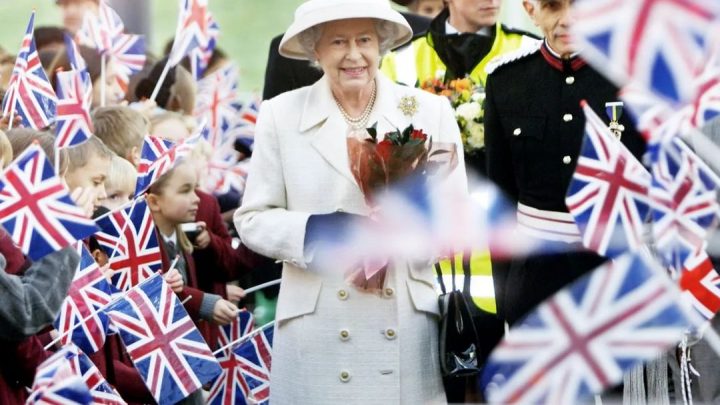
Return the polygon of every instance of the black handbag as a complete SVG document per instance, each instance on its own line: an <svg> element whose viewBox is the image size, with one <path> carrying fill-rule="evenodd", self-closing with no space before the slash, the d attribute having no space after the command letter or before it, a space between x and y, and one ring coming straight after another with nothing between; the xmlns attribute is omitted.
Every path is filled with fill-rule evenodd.
<svg viewBox="0 0 720 405"><path fill-rule="evenodd" d="M452 283L452 290L447 293L439 264L434 265L442 293L439 297L440 316L439 335L439 350L442 376L447 377L462 377L476 375L480 370L477 342L479 341L469 304L466 295L455 287L455 262L454 257L451 261ZM465 276L467 284L469 279Z"/></svg>

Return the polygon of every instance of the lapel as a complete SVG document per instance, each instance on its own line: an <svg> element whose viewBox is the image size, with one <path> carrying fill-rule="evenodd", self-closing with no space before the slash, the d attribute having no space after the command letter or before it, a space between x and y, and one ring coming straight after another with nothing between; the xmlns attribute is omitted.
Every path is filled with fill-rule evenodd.
<svg viewBox="0 0 720 405"><path fill-rule="evenodd" d="M333 98L327 79L324 75L319 81L312 85L305 101L299 129L301 133L307 133L312 137L311 144L334 169L355 184L355 180L350 170L346 143L347 125L341 117Z"/></svg>

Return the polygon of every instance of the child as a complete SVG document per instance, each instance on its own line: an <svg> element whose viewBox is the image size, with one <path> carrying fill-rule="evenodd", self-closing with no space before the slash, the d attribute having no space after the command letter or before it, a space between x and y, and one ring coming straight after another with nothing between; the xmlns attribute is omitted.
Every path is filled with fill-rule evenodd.
<svg viewBox="0 0 720 405"><path fill-rule="evenodd" d="M137 172L134 166L127 160L117 156L113 156L111 162L109 171L105 183L106 197L100 201L100 205L111 211L115 211L132 201L135 190L137 178Z"/></svg>
<svg viewBox="0 0 720 405"><path fill-rule="evenodd" d="M93 206L88 213L89 217L105 196L105 179L108 173L113 152L105 146L101 140L92 136L89 140L77 146L61 150L59 161L60 165L59 173L72 193L71 197L80 190L84 193L89 194ZM12 146L14 156L17 156L31 144L37 141L47 155L51 162L54 162L54 146L55 136L50 133L23 128L9 130L8 137Z"/></svg>
<svg viewBox="0 0 720 405"><path fill-rule="evenodd" d="M190 136L195 129L194 120L191 116L184 116L177 112L165 111L154 115L150 119L150 134L153 136L169 140L177 143L178 142Z"/></svg>
<svg viewBox="0 0 720 405"><path fill-rule="evenodd" d="M149 132L150 126L149 120L141 113L129 107L121 106L114 106L110 107L103 107L95 109L92 114L92 118L95 134L100 139L112 150L120 157L126 159L136 167L139 163L141 150L144 138Z"/></svg>
<svg viewBox="0 0 720 405"><path fill-rule="evenodd" d="M184 223L193 222L197 213L199 199L195 192L197 184L196 172L188 163L180 163L173 169L159 178L149 189L146 199L153 216L160 241L160 245L163 258L163 268L167 269L173 258L177 255L179 259L176 267L182 275L186 286L179 295L180 299L191 297L185 305L193 319L197 321L204 320L223 325L228 324L234 320L238 310L235 305L215 294L204 293L198 289L197 275L195 269L195 263L192 256L193 246L179 227ZM211 340L207 340L210 345L215 343ZM199 322L199 327L204 324Z"/></svg>
<svg viewBox="0 0 720 405"><path fill-rule="evenodd" d="M13 159L13 154L12 147L8 139L6 134L0 130L0 168L5 168Z"/></svg>

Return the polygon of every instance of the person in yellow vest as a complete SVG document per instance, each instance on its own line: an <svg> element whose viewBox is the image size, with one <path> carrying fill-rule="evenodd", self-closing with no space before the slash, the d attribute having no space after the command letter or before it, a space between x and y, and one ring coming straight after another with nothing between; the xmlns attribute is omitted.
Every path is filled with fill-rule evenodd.
<svg viewBox="0 0 720 405"><path fill-rule="evenodd" d="M438 79L446 83L456 79L469 78L476 92L483 93L487 74L484 69L493 58L524 47L531 47L538 42L538 37L528 32L511 28L498 22L500 0L446 0L446 8L431 22L427 34L416 39L409 45L388 54L382 59L381 70L394 81L410 86L419 87L430 80ZM453 264L461 279L468 269L472 279L468 284L461 281L459 285L465 285L475 304L486 311L496 313L496 306L493 292L489 255L486 251L458 254L452 264L449 259L441 264L443 278L448 279ZM485 174L485 162L484 147L465 151L466 165L481 174Z"/></svg>

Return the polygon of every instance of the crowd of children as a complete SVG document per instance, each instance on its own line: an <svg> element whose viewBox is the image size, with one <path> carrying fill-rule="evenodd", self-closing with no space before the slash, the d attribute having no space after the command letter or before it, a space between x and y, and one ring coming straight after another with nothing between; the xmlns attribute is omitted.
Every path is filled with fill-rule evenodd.
<svg viewBox="0 0 720 405"><path fill-rule="evenodd" d="M93 49L80 46L79 53L84 59L93 85L92 120L94 136L78 146L57 150L52 126L41 131L19 127L18 117L4 117L0 125L0 162L4 168L33 143L41 146L51 162L60 162L57 171L75 201L90 216L98 217L127 207L134 198L143 141L150 135L179 143L198 130L198 121L193 115L197 90L194 79L186 67L187 61L171 69L154 102L148 101L167 59L147 55L146 69L132 77L126 89L116 79L115 67L110 62L102 75L100 54ZM212 350L217 348L217 325L226 325L237 318L238 308L244 305L245 293L237 281L252 271L275 263L254 253L233 239L216 196L201 189L211 149L201 141L197 151L157 179L143 195L152 216L161 253L164 278L180 299ZM0 264L3 268L0 289L18 284L34 292L49 282L56 283L46 297L22 296L18 303L32 309L33 327L25 326L20 320L0 329L21 331L13 334L0 333L0 404L24 404L37 368L59 345L45 346L57 337L48 315L44 318L38 306L42 305L48 313L57 314L79 260L71 249L63 249L34 264L12 241L6 231L0 228ZM88 355L107 380L128 403L150 403L155 402L131 361L117 335L109 335L100 351ZM57 2L63 13L64 27L37 27L36 45L49 80L55 86L58 72L72 70L63 39L63 33L73 33L79 28L78 13L97 9L97 0L62 0ZM4 94L15 58L0 48L0 98ZM93 236L83 242L110 279L108 256ZM209 74L228 62L219 50L205 73ZM199 392L186 399L184 403L203 403ZM195 224L193 234L185 234L183 224Z"/></svg>

